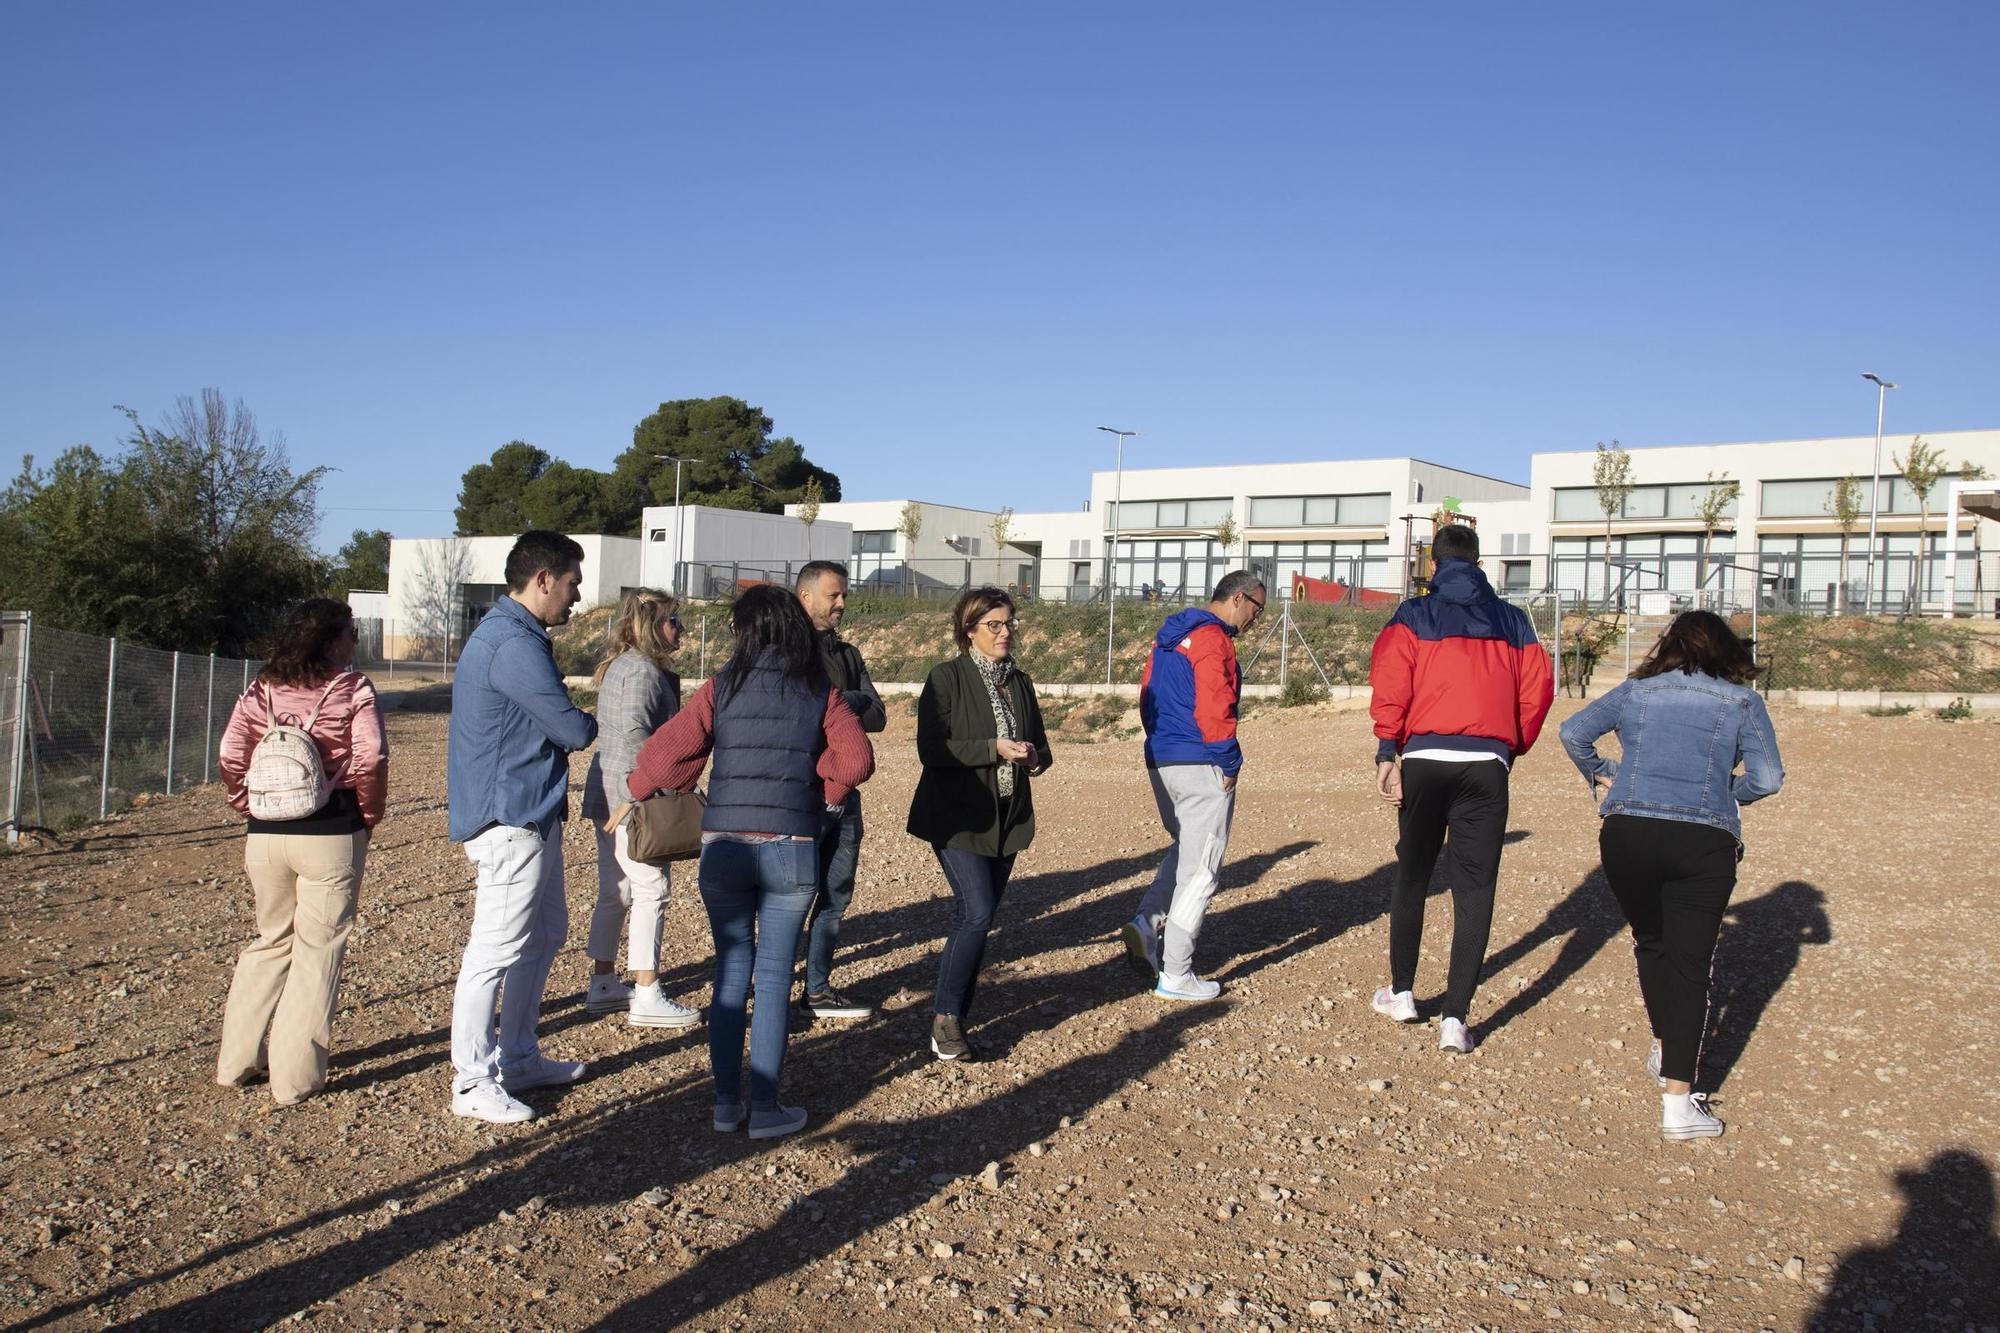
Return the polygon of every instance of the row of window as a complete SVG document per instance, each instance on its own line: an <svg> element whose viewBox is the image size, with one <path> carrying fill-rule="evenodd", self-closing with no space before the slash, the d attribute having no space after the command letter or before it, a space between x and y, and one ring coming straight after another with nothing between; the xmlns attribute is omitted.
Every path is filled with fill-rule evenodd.
<svg viewBox="0 0 2000 1333"><path fill-rule="evenodd" d="M1254 497L1249 502L1248 527L1256 528L1315 526L1357 526L1384 525L1390 520L1391 498L1387 492L1380 494ZM1136 530L1215 527L1233 514L1233 501L1227 498L1121 502L1107 507L1107 530L1115 523L1120 530Z"/></svg>
<svg viewBox="0 0 2000 1333"><path fill-rule="evenodd" d="M1635 486L1613 518L1632 519L1649 518L1700 519L1700 507L1715 487L1705 482L1679 485ZM1760 515L1779 517L1831 516L1837 478L1761 482ZM1594 487L1567 487L1554 490L1553 518L1557 521L1603 521L1605 516ZM1878 512L1894 514L1916 514L1922 510L1915 490L1901 476L1881 478ZM1864 515L1869 511L1869 480L1859 482L1857 509ZM1933 501L1941 500L1954 477L1941 477L1932 490ZM1732 518L1738 513L1738 501L1733 497L1719 510L1719 517Z"/></svg>

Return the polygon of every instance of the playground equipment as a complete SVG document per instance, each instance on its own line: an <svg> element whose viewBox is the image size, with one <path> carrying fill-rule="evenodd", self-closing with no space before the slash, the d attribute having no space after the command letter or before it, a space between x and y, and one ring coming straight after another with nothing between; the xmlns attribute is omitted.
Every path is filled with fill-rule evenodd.
<svg viewBox="0 0 2000 1333"><path fill-rule="evenodd" d="M1430 591L1430 579L1435 570L1435 560L1432 554L1437 533L1454 524L1461 524L1476 529L1477 519L1460 511L1461 501L1456 497L1446 496L1428 517L1430 532L1428 540L1415 538L1414 526L1423 516L1408 513L1402 516L1406 531L1405 549L1406 557L1405 596L1427 595Z"/></svg>

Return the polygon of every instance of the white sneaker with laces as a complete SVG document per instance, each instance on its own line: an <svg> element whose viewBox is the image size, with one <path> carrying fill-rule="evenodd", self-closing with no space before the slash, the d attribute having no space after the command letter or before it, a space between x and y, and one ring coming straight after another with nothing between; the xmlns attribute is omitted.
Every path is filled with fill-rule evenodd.
<svg viewBox="0 0 2000 1333"><path fill-rule="evenodd" d="M537 1055L533 1063L511 1070L502 1068L500 1085L509 1094L540 1087L573 1084L584 1076L586 1069L584 1062L556 1060Z"/></svg>
<svg viewBox="0 0 2000 1333"><path fill-rule="evenodd" d="M650 985L638 986L633 989L628 1014L628 1025L640 1027L686 1028L698 1025L702 1018L698 1011L680 1005L668 999L660 985L656 982Z"/></svg>
<svg viewBox="0 0 2000 1333"><path fill-rule="evenodd" d="M1161 974L1153 993L1156 997L1170 1000L1194 1002L1209 1001L1219 997L1222 988L1217 982L1200 978L1192 974L1178 977Z"/></svg>
<svg viewBox="0 0 2000 1333"><path fill-rule="evenodd" d="M1464 1022L1454 1018L1444 1018L1440 1024L1439 1050L1468 1055L1473 1049L1473 1040Z"/></svg>
<svg viewBox="0 0 2000 1333"><path fill-rule="evenodd" d="M453 1115L498 1124L522 1123L533 1119L535 1114L531 1107L515 1099L499 1086L492 1083L482 1083L461 1091L454 1091L451 1106Z"/></svg>
<svg viewBox="0 0 2000 1333"><path fill-rule="evenodd" d="M1157 932L1144 920L1136 918L1121 927L1120 936L1125 949L1128 966L1145 980L1156 980L1160 971L1160 940Z"/></svg>
<svg viewBox="0 0 2000 1333"><path fill-rule="evenodd" d="M1404 1023L1416 1022L1418 1018L1413 991L1396 992L1384 985L1375 992L1371 1005L1375 1012Z"/></svg>
<svg viewBox="0 0 2000 1333"><path fill-rule="evenodd" d="M1678 1094L1665 1092L1662 1096L1662 1134L1668 1141L1719 1136L1724 1132L1724 1123L1706 1109L1706 1094L1696 1093Z"/></svg>
<svg viewBox="0 0 2000 1333"><path fill-rule="evenodd" d="M619 978L615 973L593 975L587 992L585 1008L590 1013L599 1015L627 1010L634 989Z"/></svg>

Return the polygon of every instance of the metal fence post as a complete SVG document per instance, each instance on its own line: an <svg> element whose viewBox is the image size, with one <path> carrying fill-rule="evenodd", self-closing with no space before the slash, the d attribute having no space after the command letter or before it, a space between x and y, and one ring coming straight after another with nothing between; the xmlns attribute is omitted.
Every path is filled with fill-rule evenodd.
<svg viewBox="0 0 2000 1333"><path fill-rule="evenodd" d="M1288 598L1282 605L1279 632L1280 641L1279 654L1279 681L1281 697L1288 681L1288 653L1291 630L1290 601Z"/></svg>
<svg viewBox="0 0 2000 1333"><path fill-rule="evenodd" d="M170 693L169 724L166 751L166 768L165 795L173 794L175 746L175 735L177 727L178 689L180 674L180 653L176 650L173 654Z"/></svg>
<svg viewBox="0 0 2000 1333"><path fill-rule="evenodd" d="M700 624L700 650L698 671L702 680L707 678L706 660L709 616L704 611Z"/></svg>
<svg viewBox="0 0 2000 1333"><path fill-rule="evenodd" d="M210 765L214 747L212 727L212 722L215 664L215 654L209 654L208 674L208 684L204 712L204 725L203 784L209 783L211 777Z"/></svg>
<svg viewBox="0 0 2000 1333"><path fill-rule="evenodd" d="M249 662L247 658L242 661L242 684L241 689L247 692L249 681Z"/></svg>
<svg viewBox="0 0 2000 1333"><path fill-rule="evenodd" d="M11 739L9 801L7 816L7 841L11 844L19 841L25 744L32 721L28 714L30 672L32 668L32 612L24 612L22 620L13 732Z"/></svg>
<svg viewBox="0 0 2000 1333"><path fill-rule="evenodd" d="M107 675L105 694L104 728L100 785L100 820L108 815L108 790L111 753L117 655L117 640L114 636L109 641Z"/></svg>

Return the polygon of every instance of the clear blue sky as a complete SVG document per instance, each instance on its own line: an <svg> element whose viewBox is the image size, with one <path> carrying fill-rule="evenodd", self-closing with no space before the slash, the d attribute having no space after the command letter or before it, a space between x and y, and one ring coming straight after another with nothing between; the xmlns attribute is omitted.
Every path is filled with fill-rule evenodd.
<svg viewBox="0 0 2000 1333"><path fill-rule="evenodd" d="M218 385L287 437L297 463L333 463L322 543L367 525L409 536L448 531L460 473L516 437L579 465L606 466L660 400L734 393L760 405L858 498L906 496L1023 510L1076 507L1111 448L1098 423L1143 431L1127 460L1142 465L1407 453L1525 480L1532 450L1868 432L1875 404L1862 369L1895 377L1891 430L2000 426L2000 5L942 4L17 4L0 22L0 462L120 439L120 401L156 420L176 395Z"/></svg>

